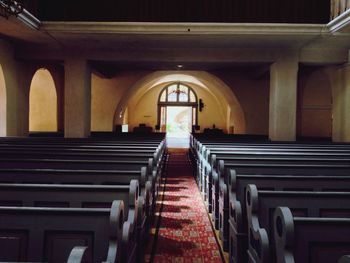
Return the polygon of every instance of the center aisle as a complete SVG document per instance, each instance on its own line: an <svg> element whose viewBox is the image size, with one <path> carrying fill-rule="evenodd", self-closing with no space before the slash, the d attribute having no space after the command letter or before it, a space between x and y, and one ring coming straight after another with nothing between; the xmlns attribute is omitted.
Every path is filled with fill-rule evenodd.
<svg viewBox="0 0 350 263"><path fill-rule="evenodd" d="M149 252L150 256L149 262L177 262L191 262L195 263L206 262L222 262L219 247L215 238L211 224L192 172L187 156L187 152L184 151L180 152L170 152L167 170L164 180L165 185L163 197L161 196L157 229L155 229L155 236L153 246Z"/></svg>

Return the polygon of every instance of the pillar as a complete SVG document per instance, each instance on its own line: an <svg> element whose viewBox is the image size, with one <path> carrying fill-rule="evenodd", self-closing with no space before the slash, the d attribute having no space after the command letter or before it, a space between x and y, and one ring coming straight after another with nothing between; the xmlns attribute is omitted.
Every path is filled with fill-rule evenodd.
<svg viewBox="0 0 350 263"><path fill-rule="evenodd" d="M2 67L5 89L2 96L6 96L1 98L1 102L6 105L2 108L3 114L0 125L4 126L1 131L1 136L11 136L22 137L28 135L29 125L29 91L31 76L31 67L15 60L14 55L14 50L12 46L3 40L0 40L0 63Z"/></svg>
<svg viewBox="0 0 350 263"><path fill-rule="evenodd" d="M270 68L270 95L269 118L269 138L273 141L294 141L296 138L296 119L297 97L297 78L298 64L297 60L291 60L287 59L273 63Z"/></svg>
<svg viewBox="0 0 350 263"><path fill-rule="evenodd" d="M57 131L59 132L63 132L64 130L64 68L58 65L54 65L54 66L51 65L47 67L49 70L53 78L55 84L57 96Z"/></svg>
<svg viewBox="0 0 350 263"><path fill-rule="evenodd" d="M65 131L64 135L68 138L81 138L90 136L91 110L91 70L86 60L78 58L70 58L65 61L65 92L64 90L65 119L64 123Z"/></svg>
<svg viewBox="0 0 350 263"><path fill-rule="evenodd" d="M332 140L335 142L350 142L350 65L346 65L333 71L333 86L332 90L333 96L333 106L332 113L333 117L332 128Z"/></svg>

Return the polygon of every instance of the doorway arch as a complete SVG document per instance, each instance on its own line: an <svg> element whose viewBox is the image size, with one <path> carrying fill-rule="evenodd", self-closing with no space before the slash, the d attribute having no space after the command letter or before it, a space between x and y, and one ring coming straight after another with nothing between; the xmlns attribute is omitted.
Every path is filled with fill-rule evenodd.
<svg viewBox="0 0 350 263"><path fill-rule="evenodd" d="M175 82L167 85L162 89L159 95L158 99L157 122L156 129L162 132L169 131L170 126L169 119L170 115L170 111L176 114L174 121L177 125L178 123L179 129L185 132L191 132L193 128L198 126L198 98L196 93L190 86L185 84L181 82ZM178 114L174 112L178 110Z"/></svg>
<svg viewBox="0 0 350 263"><path fill-rule="evenodd" d="M217 110L221 114L225 114L226 124L226 130L229 131L234 128L235 133L239 133L244 134L246 130L246 124L243 110L236 96L230 87L220 79L212 74L204 71L157 71L147 75L138 81L132 86L131 86L123 96L116 108L114 116L114 126L123 123L125 111L128 107L128 103L131 99L136 97L140 98L152 89L163 83L171 83L180 81L184 83L192 84L197 87L204 90L213 96L220 106Z"/></svg>

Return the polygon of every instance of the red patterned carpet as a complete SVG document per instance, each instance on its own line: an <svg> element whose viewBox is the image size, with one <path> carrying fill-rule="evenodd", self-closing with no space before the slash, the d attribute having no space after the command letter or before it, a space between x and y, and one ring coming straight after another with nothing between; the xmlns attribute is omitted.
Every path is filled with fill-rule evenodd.
<svg viewBox="0 0 350 263"><path fill-rule="evenodd" d="M181 263L189 262L193 263L208 262L222 262L219 247L215 238L210 221L192 173L186 152L174 152L170 154L167 171L164 181L165 183L164 194L161 198L160 203L158 221L158 226L155 232L155 236L152 251L149 256L148 262Z"/></svg>

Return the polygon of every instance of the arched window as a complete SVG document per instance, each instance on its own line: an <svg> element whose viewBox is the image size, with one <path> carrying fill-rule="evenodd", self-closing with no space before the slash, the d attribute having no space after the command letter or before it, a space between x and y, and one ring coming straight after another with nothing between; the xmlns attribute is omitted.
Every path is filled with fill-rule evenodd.
<svg viewBox="0 0 350 263"><path fill-rule="evenodd" d="M183 104L184 103L197 103L197 97L195 93L192 88L188 86L181 83L174 83L165 87L161 92L159 98L158 103L172 103L174 102L178 104L179 103ZM187 105L183 105L181 106L185 106ZM189 105L190 106L193 104Z"/></svg>
<svg viewBox="0 0 350 263"><path fill-rule="evenodd" d="M167 118L168 107L188 107L191 112L191 123L192 129L198 127L198 100L196 94L192 88L180 82L175 82L177 83L172 83L163 88L160 93L158 100L158 112L157 125L156 129L161 131L165 131L166 122Z"/></svg>

